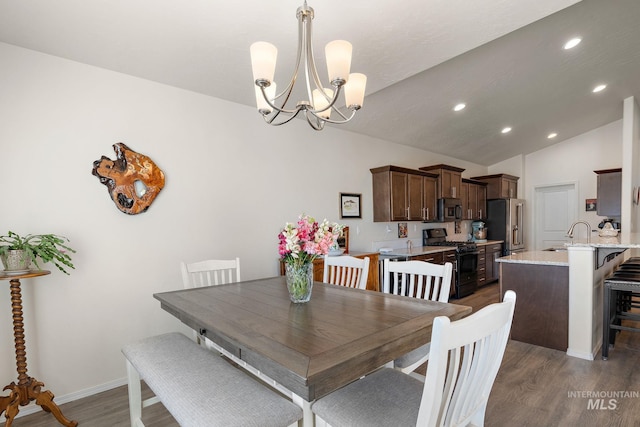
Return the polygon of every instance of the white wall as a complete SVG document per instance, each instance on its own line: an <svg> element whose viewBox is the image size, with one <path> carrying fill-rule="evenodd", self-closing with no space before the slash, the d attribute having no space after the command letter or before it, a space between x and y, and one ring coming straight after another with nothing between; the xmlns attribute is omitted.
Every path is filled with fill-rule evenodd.
<svg viewBox="0 0 640 427"><path fill-rule="evenodd" d="M622 119L578 136L525 156L525 187L524 198L529 201L527 208L528 218L528 228L526 236L533 236L535 231L533 227L534 197L536 187L543 186L576 183L578 196L578 219L584 220L590 223L593 230L606 217L597 216L597 212L585 211L585 198L597 198L597 175L592 171L605 169L620 168L622 156ZM583 232L585 228L580 228L576 233ZM529 239L529 244L533 244L533 240Z"/></svg>
<svg viewBox="0 0 640 427"><path fill-rule="evenodd" d="M23 281L26 344L29 374L45 383L60 402L102 385L109 387L126 376L120 349L124 343L149 335L180 328L178 321L162 310L151 294L181 288L179 260L241 257L243 280L277 275L277 234L286 221L294 221L301 212L338 222L339 192L362 193L363 219L341 221L351 227L351 249L370 250L374 241L397 239L397 224L389 224L393 232L387 233L385 223L372 223L371 168L389 164L415 168L441 162L467 168L465 176L487 174L485 167L331 128L316 133L300 120L275 129L264 124L255 109L152 82L0 43L0 201L0 233L57 233L71 238L76 268L69 277L53 269L51 275ZM151 157L166 174L166 186L146 213L130 216L119 211L108 196L107 188L91 174L93 162L103 155L115 160L112 144L119 142ZM0 281L0 377L10 381L16 377L8 282ZM410 238L420 238L423 224L409 227Z"/></svg>

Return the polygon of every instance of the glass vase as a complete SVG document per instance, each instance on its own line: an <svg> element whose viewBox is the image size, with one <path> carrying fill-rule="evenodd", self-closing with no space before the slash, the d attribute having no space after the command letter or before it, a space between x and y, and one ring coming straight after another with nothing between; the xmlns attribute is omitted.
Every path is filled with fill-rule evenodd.
<svg viewBox="0 0 640 427"><path fill-rule="evenodd" d="M309 263L298 264L294 263L285 263L285 274L288 291L291 301L295 303L305 303L310 300L313 283L313 263L309 262Z"/></svg>

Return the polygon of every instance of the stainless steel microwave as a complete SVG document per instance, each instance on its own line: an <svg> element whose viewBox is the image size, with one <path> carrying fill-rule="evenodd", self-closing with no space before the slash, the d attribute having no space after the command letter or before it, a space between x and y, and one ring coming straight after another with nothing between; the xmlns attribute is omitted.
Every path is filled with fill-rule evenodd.
<svg viewBox="0 0 640 427"><path fill-rule="evenodd" d="M461 200L457 198L439 198L438 201L438 221L457 221L462 219L462 209Z"/></svg>

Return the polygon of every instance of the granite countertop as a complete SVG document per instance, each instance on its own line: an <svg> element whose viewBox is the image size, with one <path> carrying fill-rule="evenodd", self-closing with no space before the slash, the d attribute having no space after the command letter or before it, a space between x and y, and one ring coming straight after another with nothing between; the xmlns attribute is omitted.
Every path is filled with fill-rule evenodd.
<svg viewBox="0 0 640 427"><path fill-rule="evenodd" d="M568 251L524 251L526 252L521 252L511 255L499 258L495 261L500 262L508 263L531 264L550 265L565 266L569 266L568 257Z"/></svg>
<svg viewBox="0 0 640 427"><path fill-rule="evenodd" d="M601 237L597 235L592 236L590 242L585 239L575 239L565 244L568 248L573 247L584 247L607 248L640 248L640 233L623 233L614 237Z"/></svg>
<svg viewBox="0 0 640 427"><path fill-rule="evenodd" d="M393 249L389 252L382 252L380 253L386 255L403 256L416 256L433 253L442 252L449 250L454 250L454 247L438 246L421 246L417 247L414 247L410 250L406 248L402 249Z"/></svg>
<svg viewBox="0 0 640 427"><path fill-rule="evenodd" d="M448 251L456 249L454 246L416 246L410 250L406 248L400 249L393 249L389 252L381 252L381 254L399 256L415 256ZM475 244L478 246L484 246L499 243L504 243L500 240L489 240L486 242L479 242Z"/></svg>

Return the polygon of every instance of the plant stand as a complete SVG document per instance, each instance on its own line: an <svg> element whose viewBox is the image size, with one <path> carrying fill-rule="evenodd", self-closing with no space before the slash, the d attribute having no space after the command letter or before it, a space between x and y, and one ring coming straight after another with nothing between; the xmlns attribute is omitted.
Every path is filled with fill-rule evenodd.
<svg viewBox="0 0 640 427"><path fill-rule="evenodd" d="M48 275L51 271L40 270L11 275L0 272L0 280L10 280L10 284L16 357L18 377L18 383L13 382L3 388L11 393L7 396L0 396L0 415L4 412L6 420L5 427L10 427L19 410L19 406L25 406L34 400L44 411L52 413L59 422L67 427L74 427L78 425L78 421L71 421L64 417L59 407L53 402L54 394L50 391L41 391L43 383L27 375L27 368L22 303L20 279Z"/></svg>

